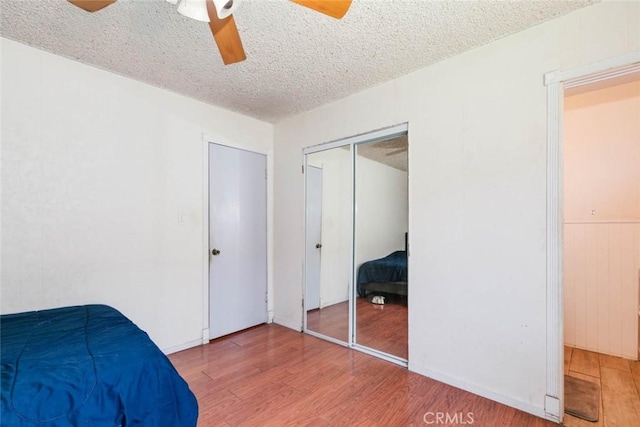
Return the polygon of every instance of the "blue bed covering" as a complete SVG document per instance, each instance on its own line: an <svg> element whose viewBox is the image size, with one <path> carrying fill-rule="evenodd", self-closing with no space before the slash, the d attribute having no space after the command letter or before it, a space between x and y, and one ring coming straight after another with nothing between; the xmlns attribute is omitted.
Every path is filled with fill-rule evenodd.
<svg viewBox="0 0 640 427"><path fill-rule="evenodd" d="M1 342L1 425L5 427L14 426L84 426L88 427L143 426L195 426L198 414L197 402L193 394L168 359L149 338L147 334L116 310L105 305L87 305L0 316Z"/></svg>
<svg viewBox="0 0 640 427"><path fill-rule="evenodd" d="M359 266L357 280L357 290L359 295L364 297L366 293L365 285L368 283L407 282L407 251L396 251L383 258L366 262Z"/></svg>

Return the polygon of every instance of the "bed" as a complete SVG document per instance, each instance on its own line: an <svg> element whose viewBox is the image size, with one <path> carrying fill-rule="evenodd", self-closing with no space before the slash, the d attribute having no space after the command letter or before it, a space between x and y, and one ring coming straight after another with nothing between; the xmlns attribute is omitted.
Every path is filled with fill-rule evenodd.
<svg viewBox="0 0 640 427"><path fill-rule="evenodd" d="M1 342L1 414L0 423L3 427L16 426L89 426L93 427L140 426L195 426L198 415L198 405L195 397L168 359L144 332L118 311L105 305L86 305L0 316Z"/></svg>
<svg viewBox="0 0 640 427"><path fill-rule="evenodd" d="M407 250L403 251L396 251L382 258L365 262L358 267L357 282L357 289L358 293L361 297L365 297L371 294L392 294L402 296L407 296Z"/></svg>

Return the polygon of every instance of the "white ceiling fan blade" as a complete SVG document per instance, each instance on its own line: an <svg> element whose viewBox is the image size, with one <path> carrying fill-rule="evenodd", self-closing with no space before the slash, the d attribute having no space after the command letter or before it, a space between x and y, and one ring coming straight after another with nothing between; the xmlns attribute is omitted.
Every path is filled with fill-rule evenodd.
<svg viewBox="0 0 640 427"><path fill-rule="evenodd" d="M213 4L219 19L223 20L228 17L236 11L241 1L242 0L213 0Z"/></svg>
<svg viewBox="0 0 640 427"><path fill-rule="evenodd" d="M206 0L182 0L177 10L181 15L185 16L198 21L205 22L210 22L209 15L207 9Z"/></svg>

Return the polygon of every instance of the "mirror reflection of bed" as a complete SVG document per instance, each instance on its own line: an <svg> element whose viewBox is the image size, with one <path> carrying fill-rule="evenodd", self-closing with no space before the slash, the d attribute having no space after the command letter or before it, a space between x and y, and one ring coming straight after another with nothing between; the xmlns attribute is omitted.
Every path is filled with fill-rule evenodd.
<svg viewBox="0 0 640 427"><path fill-rule="evenodd" d="M405 250L394 252L383 258L366 262L361 265L358 270L358 297L356 301L357 325L357 341L361 344L374 349L406 359L408 355L407 340L407 298L408 294L407 277L407 256Z"/></svg>
<svg viewBox="0 0 640 427"><path fill-rule="evenodd" d="M355 216L355 266L356 271L355 340L358 344L404 359L408 358L407 304L408 292L407 244L408 240L408 212L407 135L390 139L356 145Z"/></svg>

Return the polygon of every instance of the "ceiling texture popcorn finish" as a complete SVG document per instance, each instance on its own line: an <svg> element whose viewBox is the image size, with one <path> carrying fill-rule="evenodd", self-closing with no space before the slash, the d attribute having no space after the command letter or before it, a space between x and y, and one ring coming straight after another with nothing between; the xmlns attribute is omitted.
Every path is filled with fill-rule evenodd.
<svg viewBox="0 0 640 427"><path fill-rule="evenodd" d="M591 4L594 0L499 1L355 0L342 20L333 19L286 0L243 0L234 16L248 60L228 66L223 64L207 23L198 22L178 14L174 5L162 0L120 0L100 11L88 13L65 0L2 0L0 33L4 37L234 111L269 122L275 122L363 90L473 48Z"/></svg>

